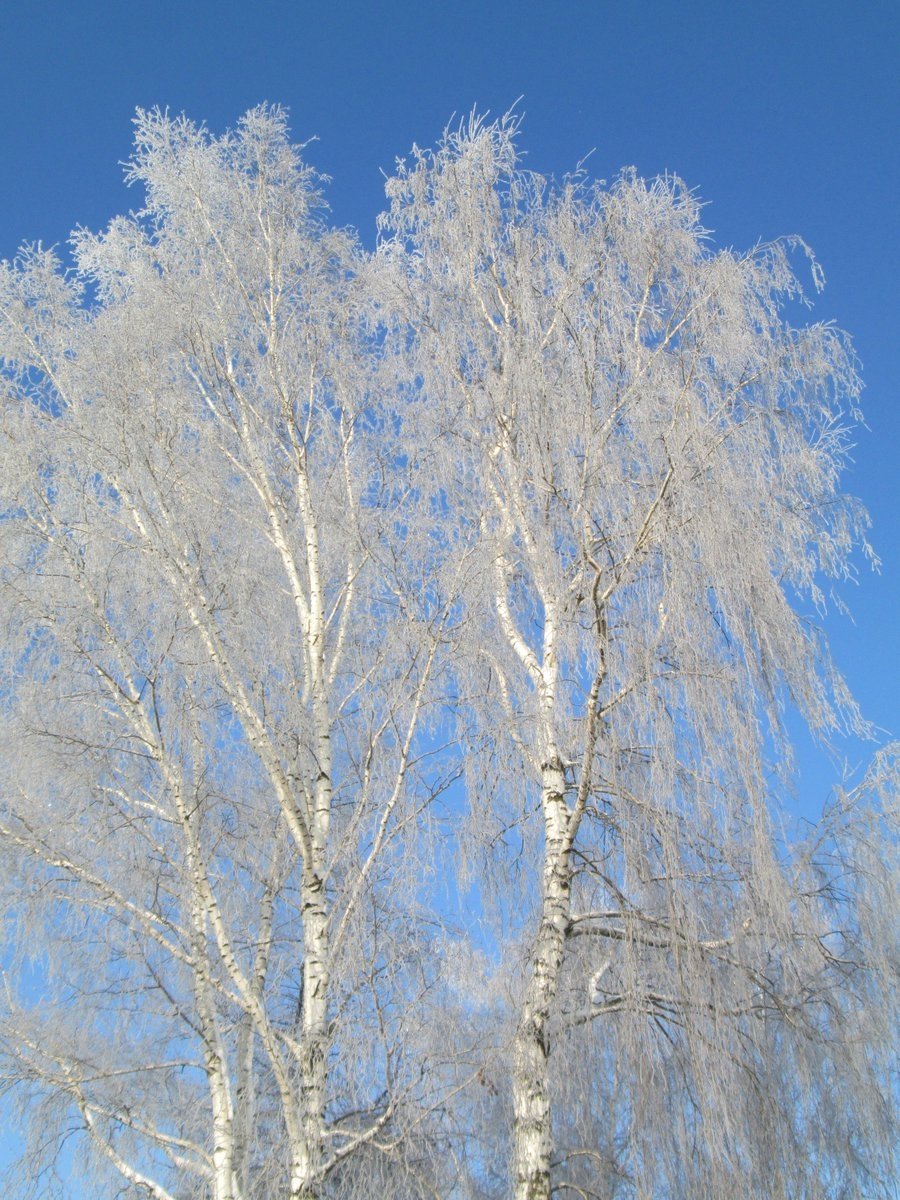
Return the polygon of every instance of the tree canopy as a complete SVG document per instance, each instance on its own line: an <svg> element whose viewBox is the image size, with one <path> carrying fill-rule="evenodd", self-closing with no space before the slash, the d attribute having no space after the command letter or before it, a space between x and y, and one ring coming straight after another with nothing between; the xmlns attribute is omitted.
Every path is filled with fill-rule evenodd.
<svg viewBox="0 0 900 1200"><path fill-rule="evenodd" d="M794 777L788 715L798 713L818 739L869 731L831 657L819 623L831 583L852 576L868 519L840 482L860 386L849 338L829 324L791 324L802 298L796 239L737 252L713 247L696 197L679 179L548 180L521 167L516 119L469 120L397 166L374 254L328 223L319 179L290 140L283 111L262 106L220 138L182 118L140 112L129 178L144 190L143 210L73 238L73 264L33 247L0 275L0 615L0 876L7 935L0 1002L0 1082L29 1133L18 1176L23 1196L64 1189L59 1157L70 1136L97 1194L224 1200L396 1197L860 1197L892 1194L897 755L883 749L861 782L836 788L819 824L787 837L781 811Z"/></svg>

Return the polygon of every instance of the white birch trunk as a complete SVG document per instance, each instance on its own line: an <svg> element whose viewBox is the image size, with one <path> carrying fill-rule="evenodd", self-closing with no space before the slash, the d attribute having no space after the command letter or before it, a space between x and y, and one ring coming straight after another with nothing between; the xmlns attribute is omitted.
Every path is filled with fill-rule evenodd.
<svg viewBox="0 0 900 1200"><path fill-rule="evenodd" d="M233 1113L224 1052L216 1021L215 1008L211 996L205 929L206 915L203 910L203 899L195 881L192 908L194 967L194 986L200 1032L202 1037L204 1063L212 1110L212 1124L213 1144L212 1152L214 1200L239 1200L235 1189ZM200 869L195 860L192 865L196 877Z"/></svg>
<svg viewBox="0 0 900 1200"><path fill-rule="evenodd" d="M324 885L320 876L309 873L303 887L304 948L301 1056L301 1137L294 1151L291 1173L291 1200L313 1200L319 1193L325 1117L327 1045L328 1038L327 1007L329 978L328 957L327 914Z"/></svg>
<svg viewBox="0 0 900 1200"><path fill-rule="evenodd" d="M250 1183L249 1164L250 1142L255 1114L254 1039L254 1026L251 1014L246 1014L242 1022L237 1044L236 1059L237 1082L234 1130L235 1151L234 1155L236 1186L243 1195L249 1191ZM266 976L269 960L274 913L274 887L268 887L263 897L259 926L259 946L256 957L252 986L257 1003L262 1007Z"/></svg>
<svg viewBox="0 0 900 1200"><path fill-rule="evenodd" d="M314 1200L319 1194L324 1141L328 1026L329 956L328 910L323 868L326 860L332 801L332 751L325 664L325 609L316 520L304 461L298 473L298 491L305 529L309 597L306 633L318 773L314 789L314 806L311 815L312 858L303 865L302 908L304 947L300 1079L302 1131L299 1143L295 1147L291 1171L291 1200Z"/></svg>
<svg viewBox="0 0 900 1200"><path fill-rule="evenodd" d="M549 1020L563 961L566 932L570 918L570 856L567 838L569 814L565 798L565 777L558 755L542 765L542 807L545 824L545 846L540 924L531 957L530 974L515 1037L512 1090L514 1114L513 1176L515 1200L549 1200L551 1194L550 1171L552 1139L548 1065L549 1057Z"/></svg>

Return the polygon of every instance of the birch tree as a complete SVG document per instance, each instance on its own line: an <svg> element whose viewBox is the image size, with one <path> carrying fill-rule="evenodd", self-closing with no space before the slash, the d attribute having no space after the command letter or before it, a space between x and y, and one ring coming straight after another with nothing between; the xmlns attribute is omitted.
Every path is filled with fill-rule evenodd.
<svg viewBox="0 0 900 1200"><path fill-rule="evenodd" d="M442 595L413 586L427 559L417 547L414 467L400 462L388 392L374 392L363 258L351 235L327 229L316 177L288 141L283 113L261 108L223 138L159 113L140 113L130 179L145 189L146 208L97 234L75 234L73 273L40 248L3 267L0 295L2 374L2 847L7 930L0 1037L4 1082L31 1107L29 1174L41 1195L53 1189L53 1155L74 1130L101 1194L229 1200L359 1194L360 1180L392 1174L397 1195L419 1194L438 1167L426 1144L431 1085L421 1028L437 985L417 911L422 883L397 871L402 854L415 861L425 813L446 784L440 748L426 735L449 609Z"/></svg>
<svg viewBox="0 0 900 1200"><path fill-rule="evenodd" d="M471 843L492 848L490 876L525 880L525 939L510 1051L511 1146L506 1187L520 1200L581 1196L887 1196L891 1186L890 1001L897 942L884 889L891 867L889 838L877 867L861 868L855 855L878 845L882 809L843 824L828 853L858 867L816 873L816 857L784 845L776 815L792 779L786 707L797 709L817 738L866 730L817 626L829 580L852 575L851 552L864 544L865 513L838 489L859 387L849 341L827 323L792 327L783 307L803 299L790 262L797 241L759 245L747 254L712 250L700 223L698 200L674 177L645 181L627 171L607 188L578 175L555 185L521 168L513 119L488 125L473 117L431 152L416 150L389 183L381 251L399 332L396 351L416 389L422 441L441 444L442 537L471 547L457 675L466 735ZM510 892L499 901L509 921L524 893Z"/></svg>
<svg viewBox="0 0 900 1200"><path fill-rule="evenodd" d="M865 541L866 513L839 488L859 386L850 342L831 325L790 325L803 297L793 267L799 241L715 252L699 222L699 202L677 179L548 182L520 167L515 121L472 121L397 169L377 256L326 223L318 179L289 141L282 112L261 107L220 138L182 118L140 113L130 177L146 194L144 210L73 238L74 270L37 247L0 270L0 671L0 881L5 937L0 963L0 1089L21 1108L29 1137L20 1182L37 1197L64 1191L64 1146L98 1195L209 1200L404 1198L874 1197L892 1195L897 753L884 750L860 785L836 790L821 823L795 838L780 819L794 778L786 714L796 709L819 740L867 731L817 627L832 581L846 580Z"/></svg>

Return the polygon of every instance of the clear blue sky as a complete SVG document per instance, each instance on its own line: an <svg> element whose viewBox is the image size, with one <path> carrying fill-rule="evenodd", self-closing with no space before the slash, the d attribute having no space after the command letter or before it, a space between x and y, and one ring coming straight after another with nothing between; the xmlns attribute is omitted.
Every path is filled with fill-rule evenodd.
<svg viewBox="0 0 900 1200"><path fill-rule="evenodd" d="M873 540L885 563L879 577L862 568L860 587L844 591L857 623L828 621L835 653L870 720L900 737L900 537L896 464L900 439L897 394L900 377L898 197L900 6L895 0L617 0L334 0L327 5L300 0L154 0L5 0L0 11L0 258L12 256L21 241L62 242L77 223L96 228L140 200L123 186L120 162L129 156L134 107L167 106L221 130L262 99L288 105L297 140L319 137L307 156L334 179L329 198L337 222L354 225L370 245L383 197L381 174L414 143L433 145L450 117L477 107L501 114L520 97L530 166L561 175L593 149L589 170L606 179L630 163L643 174L676 171L707 200L706 221L719 243L744 247L780 234L799 233L815 248L829 281L813 315L834 320L854 335L867 387L863 401L870 431L861 430L847 487L865 501L874 519ZM802 762L801 787L819 802L826 777L820 760ZM853 762L866 753L848 746Z"/></svg>

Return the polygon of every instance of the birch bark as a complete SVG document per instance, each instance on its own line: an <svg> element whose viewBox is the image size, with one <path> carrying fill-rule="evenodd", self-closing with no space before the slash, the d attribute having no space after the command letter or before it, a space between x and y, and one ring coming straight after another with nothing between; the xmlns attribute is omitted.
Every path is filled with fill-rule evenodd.
<svg viewBox="0 0 900 1200"><path fill-rule="evenodd" d="M540 920L529 964L529 975L522 1000L514 1041L512 1094L514 1114L514 1141L512 1171L516 1200L550 1200L552 1137L548 1060L550 1053L550 1017L563 963L566 933L570 918L571 894L570 854L568 837L569 811L565 796L565 775L558 757L542 765L541 803L544 820L545 837Z"/></svg>

